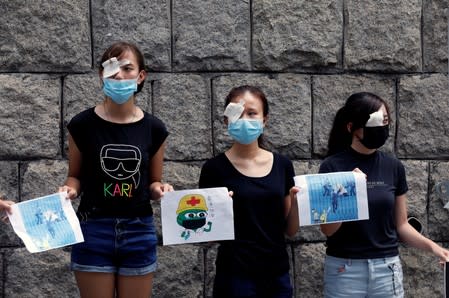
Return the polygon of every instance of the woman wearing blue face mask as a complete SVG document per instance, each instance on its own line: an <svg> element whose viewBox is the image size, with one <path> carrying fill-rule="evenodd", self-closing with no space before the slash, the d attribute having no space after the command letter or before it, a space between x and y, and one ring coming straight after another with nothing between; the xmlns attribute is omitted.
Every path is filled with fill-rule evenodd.
<svg viewBox="0 0 449 298"><path fill-rule="evenodd" d="M150 200L158 200L167 191L173 190L170 185L161 183L165 141L168 135L165 125L158 119L144 111L135 105L135 95L141 91L146 77L143 55L135 45L119 41L108 48L101 59L100 76L103 82L104 99L101 103L78 114L68 123L69 139L69 169L65 185L58 191L65 191L69 199L80 197L80 204L77 211L85 241L72 247L71 268L74 272L81 297L151 297L153 274L156 268L156 253L157 239Z"/></svg>
<svg viewBox="0 0 449 298"><path fill-rule="evenodd" d="M326 224L321 225L321 230L327 237L327 244L324 275L324 297L404 297L401 263L398 254L398 243L400 239L410 246L431 252L444 261L449 261L449 252L415 230L407 221L406 193L408 189L404 167L398 159L378 150L385 142L389 135L389 110L385 101L376 95L368 92L359 92L351 95L346 101L345 105L337 112L329 138L328 147L329 157L324 160L320 167L320 173L357 170L366 174L369 215L368 220Z"/></svg>
<svg viewBox="0 0 449 298"><path fill-rule="evenodd" d="M292 287L290 283L288 255L286 249L284 233L290 236L294 235L299 227L298 208L295 196L298 190L294 185L294 171L291 161L280 155L263 149L258 143L268 118L268 105L266 97L260 89L250 86L242 86L232 89L226 99L225 122L228 126L228 133L235 141L229 150L207 161L202 168L199 183L200 188L215 187L227 187L232 194L234 215L235 240L220 243L216 263L216 275L214 285L214 297L292 297Z"/></svg>

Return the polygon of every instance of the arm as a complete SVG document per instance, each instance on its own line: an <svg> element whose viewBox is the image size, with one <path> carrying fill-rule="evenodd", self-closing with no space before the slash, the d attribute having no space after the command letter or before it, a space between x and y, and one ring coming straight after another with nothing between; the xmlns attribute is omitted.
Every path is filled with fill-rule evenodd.
<svg viewBox="0 0 449 298"><path fill-rule="evenodd" d="M449 251L441 247L437 244L431 240L422 235L417 231L408 223L407 218L407 211L406 198L405 194L396 197L395 206L395 218L397 231L400 239L407 244L413 247L427 251L432 253L439 257L441 261L445 262L449 261Z"/></svg>
<svg viewBox="0 0 449 298"><path fill-rule="evenodd" d="M164 192L169 191L173 191L173 187L171 185L162 183L162 178L163 162L166 144L166 140L160 147L156 153L152 158L149 164L149 187L152 200L159 200L163 196Z"/></svg>
<svg viewBox="0 0 449 298"><path fill-rule="evenodd" d="M80 191L80 184L79 177L81 170L82 155L72 137L69 133L68 138L69 160L69 166L68 175L66 180L63 186L59 188L59 192L67 192L67 198L72 200L76 198Z"/></svg>
<svg viewBox="0 0 449 298"><path fill-rule="evenodd" d="M292 237L298 232L299 228L299 222L298 205L296 195L299 191L299 187L294 186L290 190L288 195L284 198L284 209L286 221L286 227L285 232L288 237Z"/></svg>

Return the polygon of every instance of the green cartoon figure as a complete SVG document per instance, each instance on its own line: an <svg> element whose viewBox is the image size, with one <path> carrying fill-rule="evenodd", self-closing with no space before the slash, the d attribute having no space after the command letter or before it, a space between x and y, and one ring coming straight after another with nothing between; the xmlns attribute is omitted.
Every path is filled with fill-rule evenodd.
<svg viewBox="0 0 449 298"><path fill-rule="evenodd" d="M206 225L206 218L208 214L207 212L208 210L204 196L197 194L190 194L185 196L180 199L177 211L177 223L186 229L181 233L181 237L183 237L186 241L190 236L190 230L197 232L210 232L212 223L207 221L207 227L202 227Z"/></svg>

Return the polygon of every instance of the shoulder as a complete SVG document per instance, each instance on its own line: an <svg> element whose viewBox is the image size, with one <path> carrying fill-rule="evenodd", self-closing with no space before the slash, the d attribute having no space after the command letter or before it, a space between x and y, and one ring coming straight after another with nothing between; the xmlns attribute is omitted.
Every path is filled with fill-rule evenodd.
<svg viewBox="0 0 449 298"><path fill-rule="evenodd" d="M384 163L392 166L394 166L392 167L403 169L404 167L403 163L396 157L391 154L382 151L378 151L379 157L381 161L386 162Z"/></svg>
<svg viewBox="0 0 449 298"><path fill-rule="evenodd" d="M225 155L224 153L220 153L220 154L212 158L207 160L203 165L202 168L205 169L214 169L219 170L223 165L225 161Z"/></svg>
<svg viewBox="0 0 449 298"><path fill-rule="evenodd" d="M144 115L144 120L152 125L157 127L161 127L165 128L165 125L162 120L161 120L155 116L145 111L143 111Z"/></svg>
<svg viewBox="0 0 449 298"><path fill-rule="evenodd" d="M292 164L291 160L287 157L281 154L274 152L272 152L274 161L274 163L278 163L284 165L292 165Z"/></svg>
<svg viewBox="0 0 449 298"><path fill-rule="evenodd" d="M93 117L95 113L94 111L94 107L91 107L77 114L72 118L70 122L78 122L82 121L87 120Z"/></svg>

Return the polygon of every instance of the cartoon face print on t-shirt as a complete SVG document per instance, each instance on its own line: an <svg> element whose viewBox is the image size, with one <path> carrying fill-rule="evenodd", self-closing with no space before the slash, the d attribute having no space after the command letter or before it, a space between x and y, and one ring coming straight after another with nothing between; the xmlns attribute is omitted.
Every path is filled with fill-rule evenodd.
<svg viewBox="0 0 449 298"><path fill-rule="evenodd" d="M139 170L141 162L141 153L138 147L126 144L109 144L103 146L101 150L100 155L101 165L104 172L111 177L117 180L124 180L132 178L136 189L138 187L140 179L140 174Z"/></svg>

